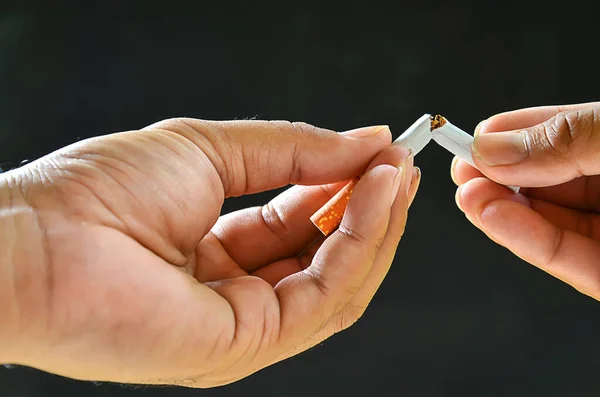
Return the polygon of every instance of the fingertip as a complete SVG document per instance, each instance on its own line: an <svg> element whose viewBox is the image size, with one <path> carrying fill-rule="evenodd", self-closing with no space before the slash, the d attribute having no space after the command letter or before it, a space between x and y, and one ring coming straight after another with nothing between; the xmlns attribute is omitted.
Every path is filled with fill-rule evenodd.
<svg viewBox="0 0 600 397"><path fill-rule="evenodd" d="M472 212L485 203L494 199L503 197L505 194L505 188L483 177L475 178L462 184L457 190L457 200L460 204L460 208L465 212Z"/></svg>
<svg viewBox="0 0 600 397"><path fill-rule="evenodd" d="M451 176L454 183L459 186L475 178L481 177L485 176L479 170L471 166L471 165L457 157L455 157L452 162L451 167Z"/></svg>
<svg viewBox="0 0 600 397"><path fill-rule="evenodd" d="M499 132L506 131L515 125L514 120L515 122L516 111L510 111L506 112L498 113L490 117L482 122L481 125L478 125L479 130L476 132L475 136L493 132Z"/></svg>
<svg viewBox="0 0 600 397"><path fill-rule="evenodd" d="M483 120L479 122L474 131L474 136L480 135L479 134L483 131L481 130L485 130L485 128L484 128L487 123L487 120Z"/></svg>
<svg viewBox="0 0 600 397"><path fill-rule="evenodd" d="M354 197L369 196L371 201L374 196L378 196L387 191L391 192L395 198L397 192L399 192L403 179L406 179L406 175L410 171L404 164L400 164L398 167L387 163L379 164L369 169L358 182L349 204L352 205ZM356 205L360 202L361 205L369 205L368 201L355 199ZM370 204L376 204L374 202Z"/></svg>
<svg viewBox="0 0 600 397"><path fill-rule="evenodd" d="M478 217L481 229L494 241L510 250L522 259L539 266L539 257L547 250L541 248L555 238L557 228L537 212L512 200L496 199L486 203Z"/></svg>
<svg viewBox="0 0 600 397"><path fill-rule="evenodd" d="M339 229L350 230L354 230L363 236L370 235L377 235L385 233L389 219L390 207L390 199L393 189L398 189L401 187L395 185L399 171L398 168L388 164L380 164L368 170L365 174L358 182L351 195Z"/></svg>
<svg viewBox="0 0 600 397"><path fill-rule="evenodd" d="M455 193L455 202L460 211L464 212L463 205L462 207L461 200L462 193L463 187L463 185L459 185Z"/></svg>
<svg viewBox="0 0 600 397"><path fill-rule="evenodd" d="M508 200L525 206L530 207L529 199L525 196L519 193L515 193L505 186L498 184L486 178L481 177L473 179L463 184L457 189L456 200L458 207L471 219L479 219L486 205L491 202L497 200Z"/></svg>
<svg viewBox="0 0 600 397"><path fill-rule="evenodd" d="M391 144L392 140L392 133L390 127L386 125L379 130L376 136L376 137L384 142L384 143Z"/></svg>
<svg viewBox="0 0 600 397"><path fill-rule="evenodd" d="M370 172L377 167L384 166L391 167L400 172L395 181L396 186L392 189L392 203L394 202L397 195L401 193L405 196L408 196L412 182L415 176L414 166L413 168L414 159L409 150L396 145L390 145L381 151L372 161L368 167L368 172Z"/></svg>
<svg viewBox="0 0 600 397"><path fill-rule="evenodd" d="M460 185L459 180L457 177L456 172L456 166L459 160L460 160L456 155L452 160L450 169L450 173L452 181L458 186Z"/></svg>
<svg viewBox="0 0 600 397"><path fill-rule="evenodd" d="M506 123L506 119L507 117L505 113L500 113L492 116L480 122L476 128L474 136L478 136L484 134L496 131L502 131Z"/></svg>

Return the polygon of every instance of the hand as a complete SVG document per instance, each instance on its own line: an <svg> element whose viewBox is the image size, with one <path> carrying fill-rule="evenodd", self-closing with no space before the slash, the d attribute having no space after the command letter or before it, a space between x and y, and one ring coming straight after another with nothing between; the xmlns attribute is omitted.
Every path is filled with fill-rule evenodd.
<svg viewBox="0 0 600 397"><path fill-rule="evenodd" d="M0 227L11 252L0 268L0 293L11 338L5 336L0 359L79 379L145 384L175 384L194 387L209 387L231 382L309 348L358 320L388 271L404 229L409 203L415 194L420 176L403 150L392 146L388 127L370 127L339 134L299 123L250 121L216 122L174 118L143 129L81 141L24 167L0 176L0 191L7 204L0 213L12 214L11 227ZM352 196L339 231L311 245L321 234L308 219L348 180L364 173ZM249 194L285 186L290 183L308 186L293 186L263 207L247 209L219 217L224 198Z"/></svg>
<svg viewBox="0 0 600 397"><path fill-rule="evenodd" d="M600 176L600 102L570 106L530 108L496 115L480 124L473 145L475 162L481 173L462 161L455 160L452 167L453 179L459 186L456 196L458 206L464 211L468 219L496 242L504 246L521 258L569 284L578 290L596 299L600 298ZM516 194L492 181L507 185L522 186L521 192Z"/></svg>

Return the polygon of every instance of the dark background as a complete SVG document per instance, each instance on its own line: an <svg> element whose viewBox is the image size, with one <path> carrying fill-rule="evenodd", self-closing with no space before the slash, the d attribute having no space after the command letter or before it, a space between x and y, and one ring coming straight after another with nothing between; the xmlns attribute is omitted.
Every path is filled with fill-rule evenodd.
<svg viewBox="0 0 600 397"><path fill-rule="evenodd" d="M141 127L165 117L184 116L212 119L257 118L302 121L338 130L386 122L397 135L425 112L440 112L467 131L493 113L529 106L600 100L598 12L594 3L481 2L467 5L419 1L390 5L341 2L332 5L297 1L273 3L195 2L184 6L173 2L23 2L12 4L0 1L0 161L6 169L9 163L34 158L82 138ZM455 206L449 171L450 154L432 144L415 161L423 170L422 185L391 272L365 316L356 325L314 349L232 385L212 390L164 388L127 388L66 380L26 368L0 369L0 396L230 396L245 395L277 396L386 395L413 396L559 396L579 397L600 395L600 304L514 257L471 226ZM265 201L271 194L227 202L226 211Z"/></svg>

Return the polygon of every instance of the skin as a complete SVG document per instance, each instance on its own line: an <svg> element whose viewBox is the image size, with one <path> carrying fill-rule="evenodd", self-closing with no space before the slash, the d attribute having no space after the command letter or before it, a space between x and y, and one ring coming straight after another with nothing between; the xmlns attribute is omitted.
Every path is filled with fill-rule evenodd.
<svg viewBox="0 0 600 397"><path fill-rule="evenodd" d="M283 122L213 122L176 118L143 129L79 142L20 169L0 176L0 242L0 300L0 361L26 365L73 378L119 382L210 387L232 382L309 348L353 324L361 317L390 267L421 177L407 153L391 144L389 129L376 127L340 134L306 125ZM474 143L474 158L479 171L457 159L452 164L452 177L459 187L455 199L469 220L497 243L591 297L600 300L599 199L600 103L533 108L498 114L480 124ZM308 218L353 177L363 175L355 189L339 230L324 240ZM219 216L224 198L250 194L291 184L296 184L264 206ZM523 186L517 195L502 185Z"/></svg>
<svg viewBox="0 0 600 397"><path fill-rule="evenodd" d="M252 121L218 122L172 118L143 129L81 141L16 170L0 175L0 312L0 362L26 365L76 379L144 384L166 384L205 388L230 383L311 347L358 321L389 270L405 226L408 208L415 195L421 175L406 152L391 145L391 133L387 127L373 127L340 134L300 123ZM351 178L361 175L339 229L324 240L308 218ZM290 184L296 184L265 205L219 216L224 199L278 188Z"/></svg>
<svg viewBox="0 0 600 397"><path fill-rule="evenodd" d="M452 178L459 187L456 194L457 203L470 221L492 239L526 261L569 284L579 291L595 299L600 300L600 184L598 154L600 150L600 102L573 105L531 108L498 114L480 124L473 144L475 162L480 171L457 159L452 164ZM515 143L514 134L519 134L526 146L522 159L515 164L506 164L506 159L513 161L519 157L497 149ZM522 186L520 193L515 194L500 184Z"/></svg>

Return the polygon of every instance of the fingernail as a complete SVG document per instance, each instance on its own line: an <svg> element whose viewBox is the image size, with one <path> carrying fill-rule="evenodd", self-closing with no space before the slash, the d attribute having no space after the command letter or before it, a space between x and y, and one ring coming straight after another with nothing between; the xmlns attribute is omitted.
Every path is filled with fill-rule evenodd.
<svg viewBox="0 0 600 397"><path fill-rule="evenodd" d="M403 182L403 186L405 190L405 194L408 195L409 193L413 178L414 172L414 157L411 151L407 149L406 153L406 157L403 158L398 166L399 170L402 167L404 174ZM409 177L410 174L410 179Z"/></svg>
<svg viewBox="0 0 600 397"><path fill-rule="evenodd" d="M509 198L510 200L518 203L523 205L527 207L531 207L531 203L528 197L522 194L518 193L516 193Z"/></svg>
<svg viewBox="0 0 600 397"><path fill-rule="evenodd" d="M528 153L525 141L525 132L499 132L497 133L480 135L476 137L473 142L473 153L485 163L490 166L505 165L511 165L516 164L522 161L526 158Z"/></svg>
<svg viewBox="0 0 600 397"><path fill-rule="evenodd" d="M363 138L375 136L385 131L390 131L389 126L385 125L379 125L381 126L376 126L364 127L343 132L339 133L342 135L355 138Z"/></svg>
<svg viewBox="0 0 600 397"><path fill-rule="evenodd" d="M451 163L450 172L451 179L456 183L455 170L457 164L459 159L459 157L455 156L452 161Z"/></svg>
<svg viewBox="0 0 600 397"><path fill-rule="evenodd" d="M411 181L411 187L412 185L412 184L421 179L421 170L418 166L414 166L413 169L413 177Z"/></svg>
<svg viewBox="0 0 600 397"><path fill-rule="evenodd" d="M414 165L411 181L409 185L408 193L409 201L409 205L411 205L416 195L417 189L420 182L421 176L421 171L419 167L415 166Z"/></svg>
<svg viewBox="0 0 600 397"><path fill-rule="evenodd" d="M395 201L400 189L404 185L410 185L406 181L406 175L407 167L404 165L400 165L398 169L394 178L394 181L391 192L391 197L390 205L393 205L394 201Z"/></svg>
<svg viewBox="0 0 600 397"><path fill-rule="evenodd" d="M481 131L481 130L483 126L487 120L481 120L478 125L475 127L474 136L478 136Z"/></svg>
<svg viewBox="0 0 600 397"><path fill-rule="evenodd" d="M461 191L463 186L462 185L458 187L455 194L455 201L458 208L459 208L463 213L464 211L461 205L460 201L460 197Z"/></svg>
<svg viewBox="0 0 600 397"><path fill-rule="evenodd" d="M413 166L412 157L409 157L406 162L406 168L405 173L410 173L410 180L405 174L404 182L405 194L408 196L412 184L414 179L413 179L415 175L415 167ZM419 171L416 172L420 172L420 169Z"/></svg>

